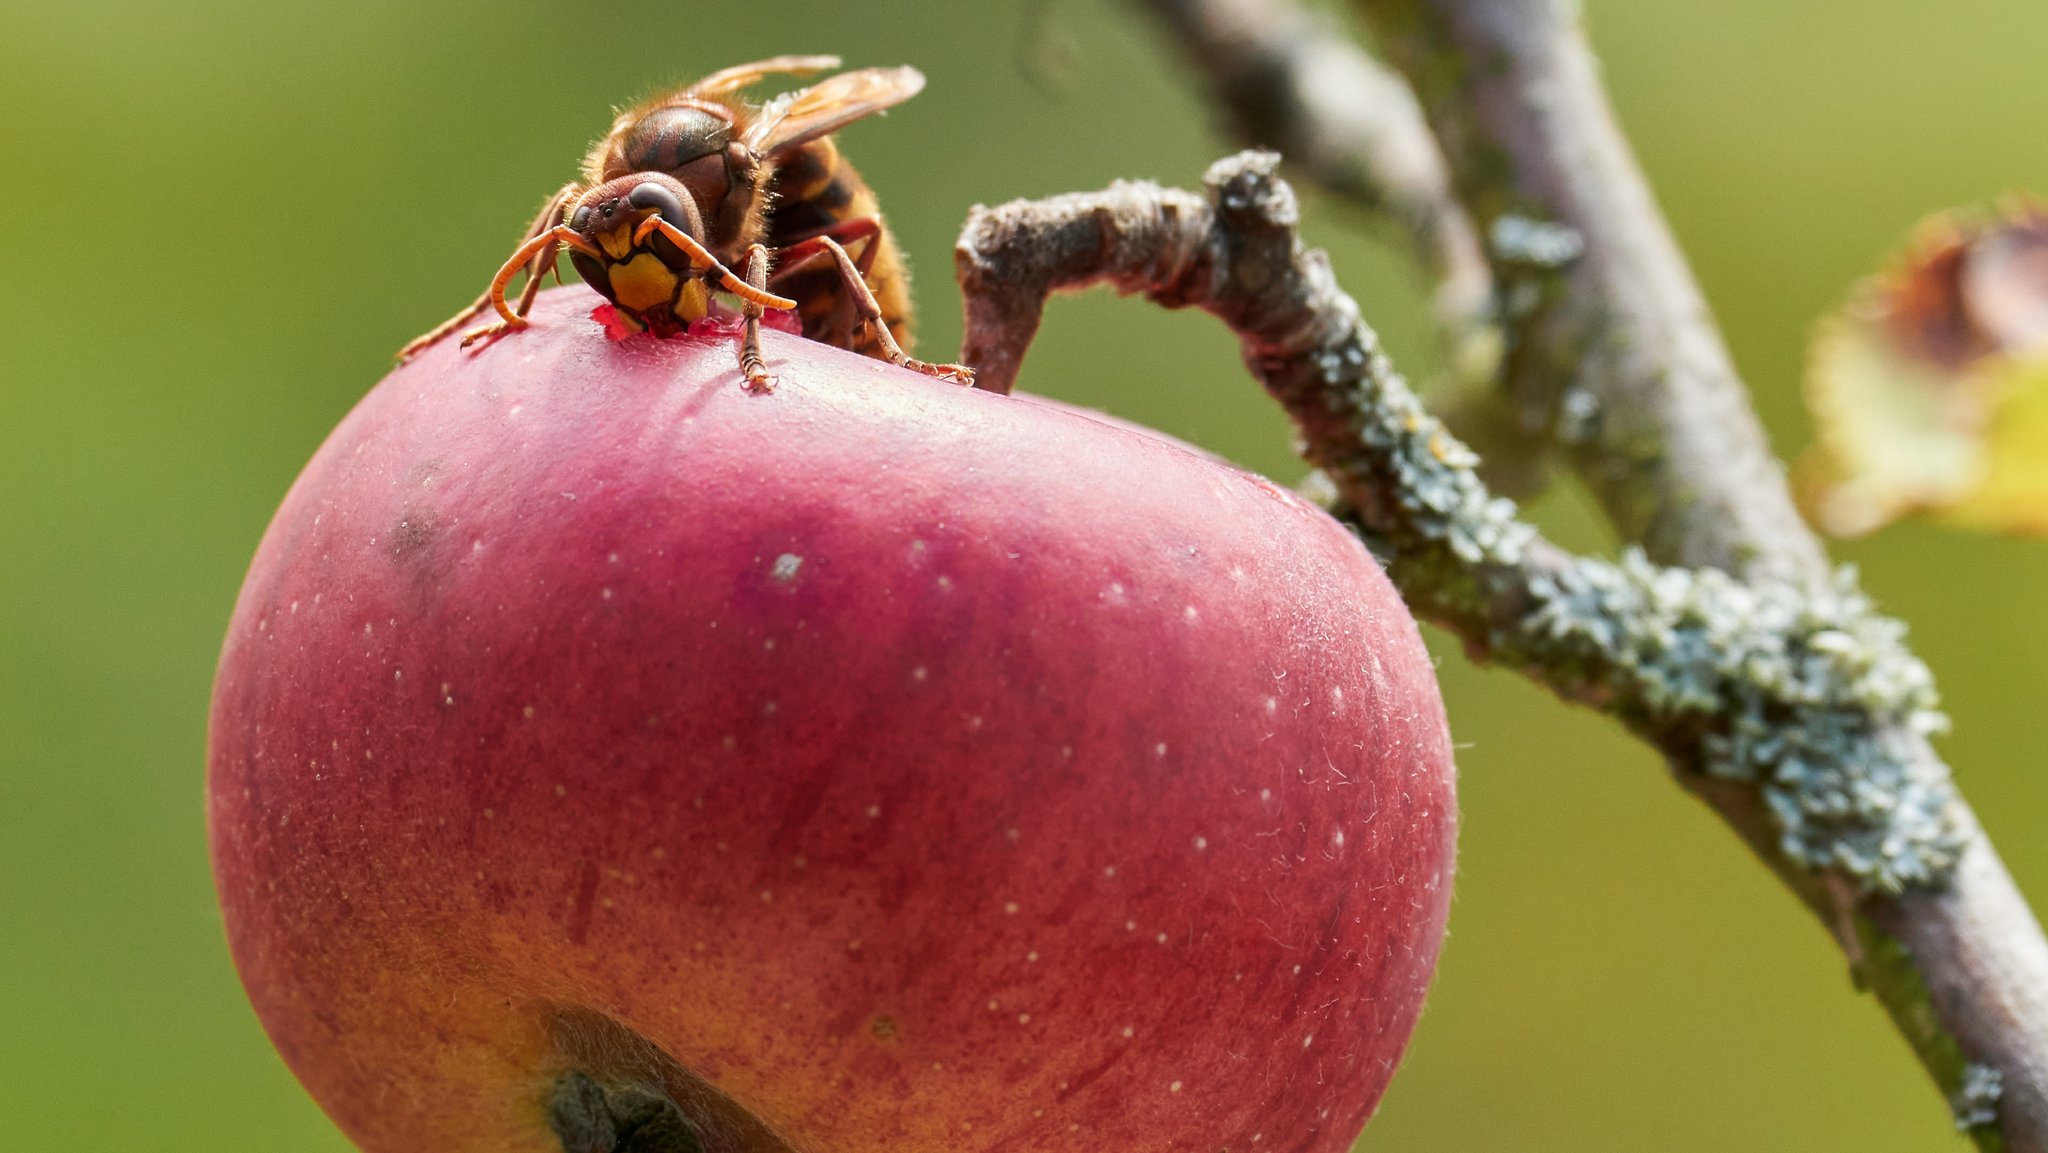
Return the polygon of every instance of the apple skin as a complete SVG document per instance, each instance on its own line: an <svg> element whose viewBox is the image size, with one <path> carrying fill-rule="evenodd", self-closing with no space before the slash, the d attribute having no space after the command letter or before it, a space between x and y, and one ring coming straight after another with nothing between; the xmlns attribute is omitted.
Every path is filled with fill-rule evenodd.
<svg viewBox="0 0 2048 1153"><path fill-rule="evenodd" d="M471 353L446 342L392 373L340 424L293 487L257 552L224 646L211 717L208 789L213 860L232 953L260 1018L291 1068L347 1135L371 1153L556 1153L547 1103L566 1071L678 1099L707 1151L791 1147L819 1153L1068 1149L1340 1152L1373 1112L1415 1023L1443 936L1454 853L1454 764L1431 664L1409 615L1369 554L1337 524L1280 487L1164 440L1044 402L966 390L781 333L765 333L773 393L744 390L728 332L608 342L586 314L597 297L577 287L543 294L533 327Z"/></svg>

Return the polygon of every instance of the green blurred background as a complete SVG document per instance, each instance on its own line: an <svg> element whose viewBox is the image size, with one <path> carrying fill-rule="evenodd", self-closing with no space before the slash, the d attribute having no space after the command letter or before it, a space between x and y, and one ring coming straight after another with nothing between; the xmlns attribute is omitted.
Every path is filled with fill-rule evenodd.
<svg viewBox="0 0 2048 1153"><path fill-rule="evenodd" d="M959 330L948 249L967 205L1145 177L1190 184L1225 146L1152 27L1109 0L966 4L440 4L3 0L0 15L0 238L14 259L0 291L0 1148L344 1150L266 1043L230 968L212 898L200 801L205 711L216 650L248 556L296 469L403 343L483 285L540 198L563 180L614 104L726 64L782 52L839 52L856 64L916 63L932 77L926 96L845 136L921 271L927 353L953 349ZM1873 1004L1854 995L1833 944L1640 747L1505 675L1472 669L1435 635L1461 756L1465 832L1452 940L1410 1058L1364 1142L1375 1150L1959 1150L1941 1103ZM2038 110L2048 101L2048 8L2021 0L1587 1L1618 106L1783 451L1805 436L1796 390L1807 325L1928 210L2018 188L2048 189ZM1907 527L1845 550L1886 605L1911 621L1957 722L1943 746L2024 888L2048 898L2048 784L2036 767L2038 690L2048 669L2048 549ZM1298 477L1283 424L1210 319L1092 295L1056 304L1026 370L1025 386L1154 424L1288 481ZM1310 230L1415 376L1436 363L1412 270L1372 225L1340 206L1312 203ZM1569 542L1605 546L1582 501L1561 490L1533 511Z"/></svg>

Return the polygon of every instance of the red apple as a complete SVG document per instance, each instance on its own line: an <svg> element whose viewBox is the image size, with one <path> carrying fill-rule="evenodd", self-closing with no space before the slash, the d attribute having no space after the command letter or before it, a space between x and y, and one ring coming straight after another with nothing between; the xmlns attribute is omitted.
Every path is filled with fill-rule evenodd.
<svg viewBox="0 0 2048 1153"><path fill-rule="evenodd" d="M262 1021L303 1084L354 1141L378 1153L794 1148L821 1153L1006 1150L1343 1151L1375 1107L1415 1022L1444 931L1454 840L1453 763L1431 665L1410 617L1370 556L1342 527L1277 485L1159 439L1048 403L967 390L777 332L765 344L779 388L759 396L742 387L729 332L609 342L584 314L596 297L576 288L543 296L534 326L472 353L445 343L385 379L334 432L290 492L256 555L226 641L212 712L209 793L214 864L233 954Z"/></svg>

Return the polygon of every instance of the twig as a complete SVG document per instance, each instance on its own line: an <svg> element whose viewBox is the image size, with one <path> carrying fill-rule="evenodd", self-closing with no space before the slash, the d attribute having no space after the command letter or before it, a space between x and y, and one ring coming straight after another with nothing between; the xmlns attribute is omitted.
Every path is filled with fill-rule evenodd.
<svg viewBox="0 0 2048 1153"><path fill-rule="evenodd" d="M1325 19L1284 0L1143 0L1196 62L1232 132L1244 145L1275 149L1317 185L1399 224L1436 282L1436 311L1461 377L1490 377L1499 351L1491 323L1494 294L1492 274L1473 223L1453 194L1446 165L1408 83L1333 31Z"/></svg>
<svg viewBox="0 0 2048 1153"><path fill-rule="evenodd" d="M1574 230L1583 241L1582 255L1560 274L1563 299L1532 317L1516 341L1528 351L1511 386L1535 391L1582 390L1596 411L1580 462L1618 529L1663 561L1814 581L1826 573L1825 557L1796 514L1705 302L1622 137L1599 83L1596 63L1562 0L1358 0L1389 55L1415 85L1453 170L1458 195L1485 227L1509 215L1556 223Z"/></svg>
<svg viewBox="0 0 2048 1153"><path fill-rule="evenodd" d="M1296 206L1269 153L1249 153L1218 163L1207 176L1213 202L1143 183L974 211L955 254L968 309L964 358L995 391L1008 391L1049 293L1103 282L1170 307L1198 306L1219 316L1239 335L1248 366L1299 424L1307 457L1333 479L1350 515L1417 611L1453 630L1480 656L1520 668L1563 696L1609 710L1664 753L1687 785L1708 799L1817 912L1832 917L1870 980L1899 1007L1917 986L1920 1016L1945 1023L2002 1006L2021 1030L2048 985L2024 986L2029 960L2009 954L2010 925L1944 920L1952 939L1914 938L1945 955L1901 954L1886 916L1967 890L1996 898L1996 861L1921 735L1939 724L1927 670L1902 647L1900 626L1877 615L1844 577L1814 590L1783 582L1753 588L1719 572L1661 568L1634 554L1619 565L1570 556L1541 539L1475 477L1472 456L1420 408L1318 253L1303 251L1295 234ZM1973 1121L2001 1075L2009 1088L2028 1068L1999 1060L2039 1040L1994 1033L1989 1043L1952 1025L1911 1036L1944 1085L1962 1091L1975 1058ZM2014 893L2002 908L1995 899L1967 902L1978 918L2031 918ZM1863 915L1830 895L1842 889Z"/></svg>

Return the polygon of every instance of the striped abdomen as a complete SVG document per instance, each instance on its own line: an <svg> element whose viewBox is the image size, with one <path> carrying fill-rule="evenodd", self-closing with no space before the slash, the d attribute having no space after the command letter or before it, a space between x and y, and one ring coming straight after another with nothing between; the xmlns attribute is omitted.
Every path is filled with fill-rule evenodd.
<svg viewBox="0 0 2048 1153"><path fill-rule="evenodd" d="M831 230L857 262L867 264L867 283L893 336L907 353L912 347L911 312L907 270L898 246L881 219L875 195L850 164L845 161L829 136L805 145L777 166L765 243L777 250ZM837 268L829 258L819 258L788 277L774 282L775 290L798 301L802 330L808 338L881 358L878 342L864 330L855 335L858 317ZM878 230L872 238L855 241L833 229L872 219ZM863 250L873 245L871 263Z"/></svg>

